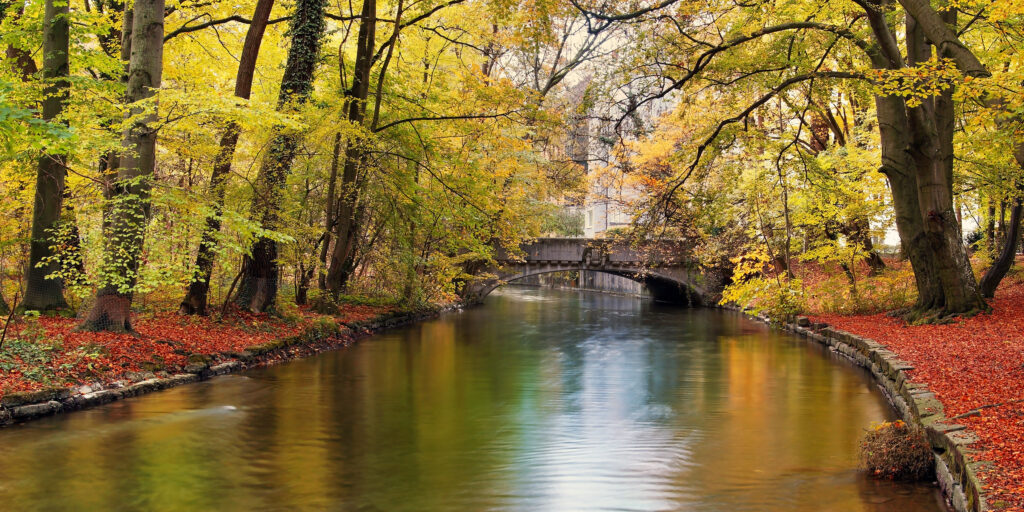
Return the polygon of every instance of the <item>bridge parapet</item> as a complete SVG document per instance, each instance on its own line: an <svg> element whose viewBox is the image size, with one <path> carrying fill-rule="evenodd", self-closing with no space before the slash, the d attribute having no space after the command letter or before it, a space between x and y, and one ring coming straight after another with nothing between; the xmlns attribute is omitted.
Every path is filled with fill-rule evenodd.
<svg viewBox="0 0 1024 512"><path fill-rule="evenodd" d="M522 255L513 254L501 247L496 249L495 260L501 265L511 264L516 265L561 262L579 262L595 265L613 264L657 267L686 265L690 263L685 256L686 242L673 240L655 241L647 241L637 246L619 240L571 238L542 238L525 244L521 247Z"/></svg>

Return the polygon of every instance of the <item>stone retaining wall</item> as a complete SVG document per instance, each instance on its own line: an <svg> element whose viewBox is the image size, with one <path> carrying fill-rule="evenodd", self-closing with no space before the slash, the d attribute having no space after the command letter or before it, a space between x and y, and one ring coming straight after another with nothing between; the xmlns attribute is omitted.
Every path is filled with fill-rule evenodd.
<svg viewBox="0 0 1024 512"><path fill-rule="evenodd" d="M184 373L163 377L154 376L134 383L120 382L107 386L83 386L79 388L48 389L29 393L16 393L5 396L0 403L0 427L61 413L94 407L118 400L195 382L253 367L266 366L350 345L359 339L380 331L435 317L445 310L440 308L389 313L368 321L339 324L324 320L317 321L299 335L284 338L248 348L243 351L223 354L231 359L218 364L200 363L188 364Z"/></svg>

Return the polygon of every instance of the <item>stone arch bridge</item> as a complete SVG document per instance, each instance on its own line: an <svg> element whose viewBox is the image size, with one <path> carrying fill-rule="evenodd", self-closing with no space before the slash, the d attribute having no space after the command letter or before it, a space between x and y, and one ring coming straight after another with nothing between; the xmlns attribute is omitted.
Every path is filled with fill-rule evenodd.
<svg viewBox="0 0 1024 512"><path fill-rule="evenodd" d="M495 265L481 272L490 276L468 285L465 296L472 301L481 300L498 286L529 276L557 272L589 270L622 276L645 284L656 300L685 304L693 306L713 303L719 290L720 280L700 272L695 261L683 256L688 246L686 242L669 240L644 242L634 246L626 242L603 239L561 238L541 238L522 245L520 254L513 254L501 248L496 249Z"/></svg>

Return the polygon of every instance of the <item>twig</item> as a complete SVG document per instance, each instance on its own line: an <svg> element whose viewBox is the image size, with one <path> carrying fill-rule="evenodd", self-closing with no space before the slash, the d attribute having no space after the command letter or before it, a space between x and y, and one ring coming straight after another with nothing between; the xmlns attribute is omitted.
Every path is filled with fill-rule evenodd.
<svg viewBox="0 0 1024 512"><path fill-rule="evenodd" d="M2 333L0 333L0 348L2 348L4 343L9 326L12 320L18 305L19 297L20 292L16 292L14 296L13 301L10 308L10 312L6 320Z"/></svg>
<svg viewBox="0 0 1024 512"><path fill-rule="evenodd" d="M964 413L948 418L950 420L955 420L973 416L980 415L982 410L990 408L994 408L1024 402L1024 399L1016 399L1005 402L983 405L970 410Z"/></svg>
<svg viewBox="0 0 1024 512"><path fill-rule="evenodd" d="M223 321L225 315L233 293L236 286L239 280L242 276L245 271L244 264L234 279L225 297L225 300L222 306L221 311L221 320Z"/></svg>

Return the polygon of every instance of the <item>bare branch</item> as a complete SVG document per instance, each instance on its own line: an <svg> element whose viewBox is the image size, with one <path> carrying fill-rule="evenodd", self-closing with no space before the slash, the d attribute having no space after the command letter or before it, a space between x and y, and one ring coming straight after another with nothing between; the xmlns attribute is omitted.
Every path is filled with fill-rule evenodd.
<svg viewBox="0 0 1024 512"><path fill-rule="evenodd" d="M475 119L493 119L505 117L520 111L518 109L502 113L492 114L460 115L444 116L431 116L407 118L395 121L373 129L373 133L377 133L400 124L424 121L466 120Z"/></svg>
<svg viewBox="0 0 1024 512"><path fill-rule="evenodd" d="M683 176L677 179L675 183L659 202L666 205L678 189L687 181L699 164L705 152L727 126L744 121L750 114L773 98L793 85L807 81L824 78L841 79L865 79L865 76L859 73L834 71L817 71L791 77L781 82L775 87L752 103L739 114L719 122L713 132L698 146L696 155Z"/></svg>

